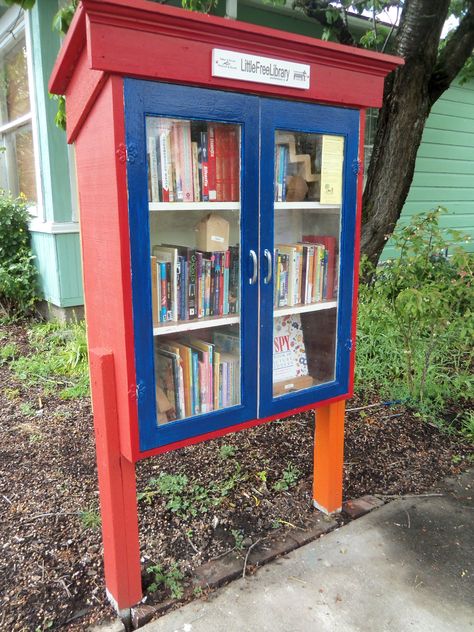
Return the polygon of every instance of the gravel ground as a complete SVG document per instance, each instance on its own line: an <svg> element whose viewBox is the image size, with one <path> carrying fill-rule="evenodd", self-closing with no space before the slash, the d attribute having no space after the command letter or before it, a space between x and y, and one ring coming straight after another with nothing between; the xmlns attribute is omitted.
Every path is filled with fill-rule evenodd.
<svg viewBox="0 0 474 632"><path fill-rule="evenodd" d="M61 400L54 395L45 396L40 387L25 388L5 364L0 366L0 598L0 630L40 632L51 629L82 630L113 615L105 598L91 409L88 399ZM232 549L248 547L257 538L306 524L312 515L311 500L312 446L314 414L306 413L210 442L146 460L137 465L137 479L141 551L144 570L152 564L161 564L165 570L177 564L186 582L191 581L195 567ZM345 498L356 498L365 494L408 494L426 491L447 475L456 474L473 461L472 448L420 421L404 408L377 407L347 413L344 488ZM8 327L8 338L26 353L29 347L23 327ZM159 493L155 480L164 474L172 475L171 483L182 487L180 492ZM169 596L169 591L161 589L146 598L153 603ZM145 590L152 576L144 572ZM348 401L348 410L359 405Z"/></svg>

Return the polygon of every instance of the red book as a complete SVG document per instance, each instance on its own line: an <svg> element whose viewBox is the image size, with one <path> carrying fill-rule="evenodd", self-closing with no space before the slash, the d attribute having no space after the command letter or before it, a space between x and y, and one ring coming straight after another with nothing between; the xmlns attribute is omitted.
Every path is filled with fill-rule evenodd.
<svg viewBox="0 0 474 632"><path fill-rule="evenodd" d="M208 124L208 179L209 197L209 201L216 201L216 153L216 139L215 132L216 126L213 124Z"/></svg>
<svg viewBox="0 0 474 632"><path fill-rule="evenodd" d="M229 131L229 196L228 201L239 201L240 185L239 144L239 130L235 127L230 127Z"/></svg>
<svg viewBox="0 0 474 632"><path fill-rule="evenodd" d="M335 276L336 266L336 247L337 245L336 238L332 236L304 235L303 238L303 242L306 242L325 245L324 246L327 252L327 288L325 297L328 301L334 299Z"/></svg>
<svg viewBox="0 0 474 632"><path fill-rule="evenodd" d="M225 146L226 142L226 131L224 126L220 125L215 125L215 171L216 193L216 201L226 201L225 178L225 174L227 169L226 158L226 150Z"/></svg>

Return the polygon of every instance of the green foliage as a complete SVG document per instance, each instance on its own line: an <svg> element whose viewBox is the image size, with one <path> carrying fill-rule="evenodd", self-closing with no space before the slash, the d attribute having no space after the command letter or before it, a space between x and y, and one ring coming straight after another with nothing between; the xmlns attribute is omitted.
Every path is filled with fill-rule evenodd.
<svg viewBox="0 0 474 632"><path fill-rule="evenodd" d="M148 591L152 593L157 591L160 586L167 588L170 592L172 597L179 600L183 595L182 581L184 577L177 564L173 563L169 569L165 570L161 564L158 564L147 567L146 572L152 575L153 581L148 588Z"/></svg>
<svg viewBox="0 0 474 632"><path fill-rule="evenodd" d="M87 509L79 513L79 518L83 528L86 529L96 529L100 528L101 524L101 518L99 512L95 509Z"/></svg>
<svg viewBox="0 0 474 632"><path fill-rule="evenodd" d="M208 13L217 6L217 0L181 0L182 6L185 10L186 9L198 12Z"/></svg>
<svg viewBox="0 0 474 632"><path fill-rule="evenodd" d="M17 344L13 342L11 343L7 343L0 347L0 365L8 362L14 359L18 352Z"/></svg>
<svg viewBox="0 0 474 632"><path fill-rule="evenodd" d="M28 333L29 341L33 351L29 355L19 357L11 362L11 368L19 379L23 380L28 385L41 385L46 393L59 390L60 397L66 398L83 397L89 395L89 378L85 322L65 324L57 322L33 324Z"/></svg>
<svg viewBox="0 0 474 632"><path fill-rule="evenodd" d="M138 494L138 500L150 504L155 496L161 496L167 500L166 509L186 520L208 512L211 508L219 506L230 493L245 477L242 473L240 464L236 463L234 471L230 476L219 481L212 482L205 486L198 483L190 482L187 476L182 474L174 475L162 472L157 478L150 479L146 488Z"/></svg>
<svg viewBox="0 0 474 632"><path fill-rule="evenodd" d="M236 451L235 447L227 444L224 444L220 447L219 452L219 456L222 460L226 460L230 458L235 456Z"/></svg>
<svg viewBox="0 0 474 632"><path fill-rule="evenodd" d="M414 216L409 224L398 228L392 236L398 256L376 270L371 270L372 281L360 287L359 319L357 345L356 391L368 397L373 391L386 398L408 398L423 416L439 422L448 401L466 401L473 396L474 380L470 369L473 360L474 298L472 279L474 258L460 246L465 237L454 231L444 230L440 227L440 218L446 209L438 209ZM368 277L367 267L362 275Z"/></svg>
<svg viewBox="0 0 474 632"><path fill-rule="evenodd" d="M295 486L298 481L299 477L301 476L301 472L296 467L289 463L283 473L281 478L273 484L273 489L278 492L287 490Z"/></svg>
<svg viewBox="0 0 474 632"><path fill-rule="evenodd" d="M10 317L16 318L24 316L31 312L38 297L37 274L31 249L28 228L29 213L25 200L21 198L15 199L0 191L0 312Z"/></svg>
<svg viewBox="0 0 474 632"><path fill-rule="evenodd" d="M244 546L244 540L245 538L243 533L242 530L236 529L232 529L231 531L232 535L234 538L235 545L235 549L240 551L243 550Z"/></svg>
<svg viewBox="0 0 474 632"><path fill-rule="evenodd" d="M474 410L467 410L463 415L461 421L461 431L464 436L468 439L468 441L474 444Z"/></svg>
<svg viewBox="0 0 474 632"><path fill-rule="evenodd" d="M33 8L35 4L35 0L4 0L4 3L8 6L19 5L22 9L27 10Z"/></svg>

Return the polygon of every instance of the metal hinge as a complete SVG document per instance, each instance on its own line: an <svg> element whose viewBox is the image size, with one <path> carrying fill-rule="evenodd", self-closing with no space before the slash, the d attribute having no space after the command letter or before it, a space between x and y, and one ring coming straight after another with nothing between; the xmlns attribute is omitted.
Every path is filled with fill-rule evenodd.
<svg viewBox="0 0 474 632"><path fill-rule="evenodd" d="M362 163L358 159L354 159L352 163L352 170L355 175L358 175L362 170Z"/></svg>
<svg viewBox="0 0 474 632"><path fill-rule="evenodd" d="M345 347L348 351L352 351L353 347L353 342L352 338L348 338L345 343Z"/></svg>

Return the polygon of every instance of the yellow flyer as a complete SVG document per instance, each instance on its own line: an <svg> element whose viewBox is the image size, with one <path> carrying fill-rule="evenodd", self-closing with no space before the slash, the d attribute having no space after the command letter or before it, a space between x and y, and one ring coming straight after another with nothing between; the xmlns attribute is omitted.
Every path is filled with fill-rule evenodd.
<svg viewBox="0 0 474 632"><path fill-rule="evenodd" d="M342 198L342 173L344 153L344 138L339 136L334 136L324 135L322 145L321 191L320 194L320 202L326 204L341 204Z"/></svg>

